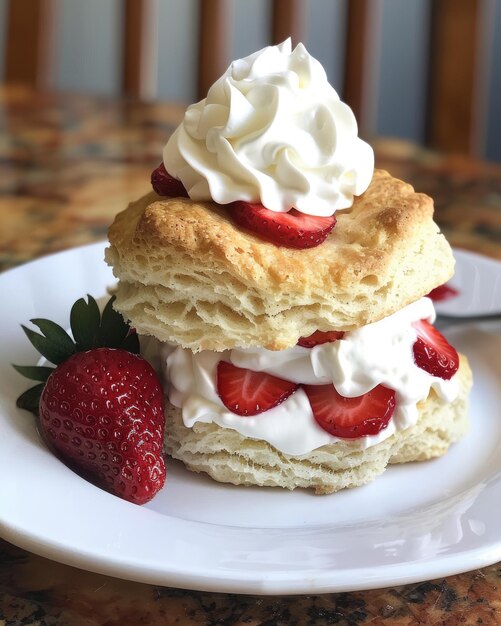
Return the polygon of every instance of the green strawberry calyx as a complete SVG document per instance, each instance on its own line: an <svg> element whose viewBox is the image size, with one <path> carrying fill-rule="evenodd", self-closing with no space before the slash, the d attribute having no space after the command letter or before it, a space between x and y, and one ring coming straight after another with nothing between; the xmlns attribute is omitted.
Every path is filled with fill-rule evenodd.
<svg viewBox="0 0 501 626"><path fill-rule="evenodd" d="M29 320L42 332L37 332L21 325L28 339L44 358L55 366L28 366L12 365L20 374L39 383L20 395L15 405L38 415L38 408L41 394L48 378L57 367L75 353L103 347L121 349L135 354L139 354L139 339L136 333L113 307L115 296L111 297L101 313L95 299L88 294L87 302L82 297L73 304L70 314L71 336L59 325L47 319L37 318Z"/></svg>

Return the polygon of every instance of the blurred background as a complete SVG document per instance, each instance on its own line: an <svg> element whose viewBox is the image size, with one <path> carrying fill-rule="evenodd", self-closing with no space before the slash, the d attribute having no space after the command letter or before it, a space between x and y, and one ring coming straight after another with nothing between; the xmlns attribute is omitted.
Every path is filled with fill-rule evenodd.
<svg viewBox="0 0 501 626"><path fill-rule="evenodd" d="M322 62L334 87L354 109L363 135L403 138L447 152L467 154L494 161L501 159L501 0L0 0L0 82L32 84L37 90L91 94L107 97L128 96L149 101L191 102L204 96L209 85L222 73L230 61L291 35L294 43L303 41L311 54Z"/></svg>

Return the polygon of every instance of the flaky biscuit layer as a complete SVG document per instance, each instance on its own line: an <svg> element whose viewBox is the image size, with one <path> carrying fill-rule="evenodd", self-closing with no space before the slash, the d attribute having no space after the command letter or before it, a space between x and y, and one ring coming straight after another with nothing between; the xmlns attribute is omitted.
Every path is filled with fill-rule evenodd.
<svg viewBox="0 0 501 626"><path fill-rule="evenodd" d="M244 437L236 431L213 424L196 423L193 428L186 428L183 423L180 410L169 404L166 413L165 449L172 457L181 460L190 471L207 473L217 481L247 486L252 485L282 487L292 490L298 487L314 489L316 494L326 494L368 483L384 472L388 464L422 461L443 455L452 443L464 435L468 428L467 403L472 381L471 371L465 357L461 356L460 368L458 372L460 393L453 403L443 403L432 390L427 400L419 404L419 421L413 426L394 434L387 439L365 450L358 450L356 440L349 440L324 446L302 456L291 456L278 451L268 443Z"/></svg>
<svg viewBox="0 0 501 626"><path fill-rule="evenodd" d="M229 210L212 203L200 203L181 198L167 199L151 193L132 204L117 216L109 232L110 246L106 252L106 259L119 279L116 307L140 332L199 351L205 349L218 351L235 347L261 346L275 351L294 346L299 338L318 330L352 330L385 317L421 297L452 276L454 264L451 249L433 220L433 202L428 196L414 192L412 187L382 171L376 171L369 189L355 201L351 208L337 213L337 225L324 243L312 249L300 250L281 247L265 241L233 224Z"/></svg>

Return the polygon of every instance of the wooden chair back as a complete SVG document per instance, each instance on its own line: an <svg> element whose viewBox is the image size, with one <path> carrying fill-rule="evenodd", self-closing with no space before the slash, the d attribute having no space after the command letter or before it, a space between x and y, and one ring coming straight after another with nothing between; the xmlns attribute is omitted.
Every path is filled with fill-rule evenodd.
<svg viewBox="0 0 501 626"><path fill-rule="evenodd" d="M478 154L485 122L485 83L488 77L485 49L485 30L488 26L487 3L482 0L433 0L430 29L430 39L427 140L429 145L442 150ZM374 67L381 27L380 20L381 0L350 0L347 4L345 71L343 98L353 109L363 133L370 134L374 127L375 99L377 95L377 72ZM49 87L52 73L50 48L54 22L55 0L8 0L5 82L24 82L42 89ZM152 34L158 9L157 0L122 0L124 4L123 53L123 94L141 98L155 97L155 81L148 69L155 66L155 39ZM232 0L200 0L199 39L198 94L203 97L212 83L226 68L230 60L230 16ZM291 35L294 44L304 38L305 0L272 0L270 33L274 44Z"/></svg>

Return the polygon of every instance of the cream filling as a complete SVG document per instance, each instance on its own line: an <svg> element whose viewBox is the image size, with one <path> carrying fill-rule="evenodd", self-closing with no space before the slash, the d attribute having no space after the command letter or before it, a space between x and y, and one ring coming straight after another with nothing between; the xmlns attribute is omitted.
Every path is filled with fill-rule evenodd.
<svg viewBox="0 0 501 626"><path fill-rule="evenodd" d="M259 202L272 211L283 212L293 207L306 215L331 216L336 210L351 207L354 198L366 190L373 176L374 156L372 148L359 138L355 116L329 83L324 69L300 43L292 51L290 39L280 45L267 47L233 63L209 90L206 98L188 108L182 122L169 139L162 156L168 173L181 180L192 200L213 200L223 205L239 200Z"/></svg>
<svg viewBox="0 0 501 626"><path fill-rule="evenodd" d="M458 394L458 384L455 377L447 381L429 374L415 364L412 349L417 335L412 323L421 319L434 322L435 314L432 301L426 297L386 318L352 332L347 332L341 340L316 346L311 349L298 346L282 351L271 351L261 348L234 349L221 352L203 351L198 353L170 344L162 344L160 350L170 402L181 409L185 426L189 428L196 423L215 423L224 428L232 428L245 437L266 441L282 452L293 455L304 455L321 446L341 441L320 427L314 417L305 391L301 387L280 405L258 415L249 417L236 415L225 407L217 392L216 372L219 361L225 360L239 367L265 372L297 383L322 385L332 383L341 395L351 397L362 395L380 384L395 390L396 407L387 427L376 435L364 436L352 441L360 449L371 447L392 435L415 424L418 418L417 404L428 397L432 388L444 402L452 402Z"/></svg>

